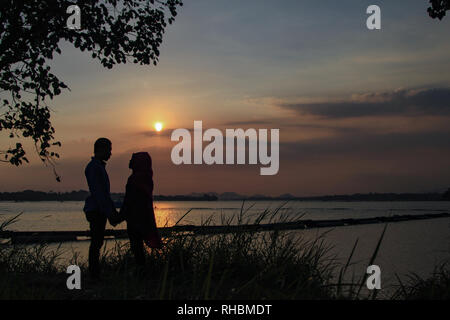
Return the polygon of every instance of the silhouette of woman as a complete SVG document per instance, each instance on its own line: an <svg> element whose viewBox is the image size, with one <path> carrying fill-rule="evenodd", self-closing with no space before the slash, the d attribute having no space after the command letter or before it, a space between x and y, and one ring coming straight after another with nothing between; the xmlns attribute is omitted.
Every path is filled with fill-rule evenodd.
<svg viewBox="0 0 450 320"><path fill-rule="evenodd" d="M127 231L129 236L131 249L134 255L137 264L143 266L145 262L144 248L143 243L152 248L162 248L162 242L157 229L153 207L153 180L152 161L150 155L146 152L141 152L137 153L133 153L132 157L129 163L129 168L132 169L132 173L128 179L126 187L126 192L122 207L120 212L122 217L127 221Z"/></svg>

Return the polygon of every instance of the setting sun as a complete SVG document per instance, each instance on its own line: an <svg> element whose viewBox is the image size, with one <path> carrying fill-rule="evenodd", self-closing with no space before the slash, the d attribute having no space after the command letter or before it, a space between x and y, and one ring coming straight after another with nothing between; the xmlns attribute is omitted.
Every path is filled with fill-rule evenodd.
<svg viewBox="0 0 450 320"><path fill-rule="evenodd" d="M162 129L163 128L163 124L161 122L157 122L156 121L155 126L156 131L160 132Z"/></svg>

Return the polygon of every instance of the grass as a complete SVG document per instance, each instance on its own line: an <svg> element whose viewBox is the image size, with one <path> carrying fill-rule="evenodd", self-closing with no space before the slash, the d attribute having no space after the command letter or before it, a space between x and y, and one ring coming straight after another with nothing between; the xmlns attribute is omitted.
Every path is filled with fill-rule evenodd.
<svg viewBox="0 0 450 320"><path fill-rule="evenodd" d="M437 266L429 278L425 279L413 273L409 274L406 283L403 283L397 275L397 278L399 283L398 288L393 297L394 299L409 300L450 300L450 270L448 261Z"/></svg>
<svg viewBox="0 0 450 320"><path fill-rule="evenodd" d="M74 251L70 264L77 264L82 269L82 290L67 290L65 266L60 263L62 250L49 250L46 245L25 246L15 245L0 245L0 299L178 299L187 300L210 299L305 299L309 300L324 299L375 299L376 293L369 295L361 293L365 278L349 283L342 283L358 244L357 240L345 265L340 265L330 251L331 247L325 243L325 232L311 240L306 240L296 232L274 230L263 232L250 232L238 231L213 235L174 234L164 240L165 244L161 250L152 250L147 252L145 269L139 269L134 263L134 258L130 252L128 243L116 242L112 249L103 251L101 258L103 277L100 283L90 282L87 277L87 266ZM449 293L449 270L444 268L429 279L411 278L411 282L400 286L393 299L437 298ZM253 217L248 214L249 207L244 210L244 202L240 212L232 217L222 217L222 225L255 223L301 219L302 215L281 215L280 211L283 205L273 210L268 209ZM371 259L371 265L376 259L386 228L384 228ZM0 225L0 231L15 221L16 217ZM203 224L208 225L212 219L207 219Z"/></svg>

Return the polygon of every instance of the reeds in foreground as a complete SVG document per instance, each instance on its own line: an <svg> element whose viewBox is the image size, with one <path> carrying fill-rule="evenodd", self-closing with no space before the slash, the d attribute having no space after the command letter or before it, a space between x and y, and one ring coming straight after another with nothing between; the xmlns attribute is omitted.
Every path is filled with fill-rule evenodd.
<svg viewBox="0 0 450 320"><path fill-rule="evenodd" d="M325 232L312 240L305 240L299 231L286 231L276 230L260 232L243 230L211 235L198 235L175 233L164 239L165 244L161 250L151 250L147 252L145 268L137 268L127 242L117 241L110 251L104 250L101 259L103 279L100 283L89 282L86 263L80 260L75 251L69 264L78 264L82 270L82 290L67 290L65 266L60 263L61 248L51 252L46 245L27 246L0 245L0 299L181 299L185 300L210 299L327 299L365 299L376 298L376 294L364 296L360 292L366 278L350 283L343 283L344 276L350 264L357 245L357 241L346 263L342 267L330 253L331 247L325 243ZM437 298L449 293L449 271L443 269L440 273L427 280L415 278L413 282L400 287L392 299ZM273 210L268 209L253 217L249 215L243 204L237 216L222 218L222 224L256 224L266 221L286 222L301 219L302 213L280 215L281 206ZM372 256L371 263L375 262L385 231L385 227ZM16 219L11 219L0 226L1 231ZM210 223L211 219L207 219L204 225Z"/></svg>

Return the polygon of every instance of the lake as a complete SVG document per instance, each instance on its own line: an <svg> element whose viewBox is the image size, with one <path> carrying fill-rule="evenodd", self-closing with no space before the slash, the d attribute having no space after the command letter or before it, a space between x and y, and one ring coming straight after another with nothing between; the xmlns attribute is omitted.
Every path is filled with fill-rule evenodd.
<svg viewBox="0 0 450 320"><path fill-rule="evenodd" d="M397 272L404 280L407 273L412 272L424 277L429 275L437 264L450 259L450 218L435 219L394 223L389 224L375 264L379 265L382 271L382 289L396 283L395 278ZM363 218L393 215L450 212L450 202L444 201L366 202L347 202L293 201L286 203L282 201L249 201L244 203L244 207L250 220L266 209L273 211L280 208L276 217L292 218L301 214L303 219L320 220L354 218ZM5 220L23 212L18 221L7 229L21 231L42 231L87 230L88 224L82 211L84 203L79 201L67 202L0 202L0 223ZM334 248L329 253L335 255L341 261L345 261L350 253L355 241L359 239L358 245L353 261L358 262L349 271L359 276L363 273L383 229L384 224L375 224L293 231L294 235L301 236L307 239L311 239L325 232L326 243ZM239 213L243 204L242 201L215 201L211 202L181 201L164 202L158 200L155 204L155 213L158 227L174 225L189 209L193 210L179 223L199 225L210 218L212 224L217 224ZM71 257L72 250L79 251L81 258L86 258L89 241L63 243L62 248L67 249L66 257ZM112 229L122 229L126 227L123 223ZM114 245L114 241L107 241L107 248ZM49 246L56 247L56 243ZM107 228L112 228L109 224Z"/></svg>
<svg viewBox="0 0 450 320"><path fill-rule="evenodd" d="M352 218L364 218L380 216L411 214L420 214L450 212L450 201L408 201L402 202L398 201L374 202L312 201L291 201L287 203L283 201L249 201L244 203L244 210L248 210L246 215L253 218L266 209L272 211L281 207L277 216L292 217L299 214L304 214L303 219L322 220ZM51 231L74 230L88 230L88 224L82 211L84 202L78 201L57 202L53 201L45 201L41 202L0 202L0 219L3 220L12 217L23 211L19 220L9 229L20 231ZM221 224L221 217L230 217L239 213L243 204L243 201L154 201L156 219L158 227L174 225L188 210L193 209L180 223L199 225L211 216L213 224ZM126 228L123 223L115 228L118 229Z"/></svg>

